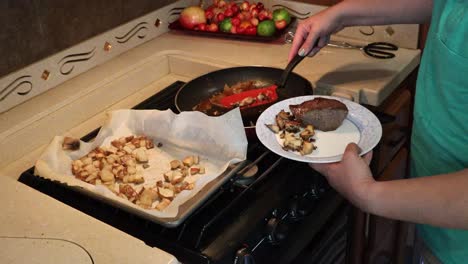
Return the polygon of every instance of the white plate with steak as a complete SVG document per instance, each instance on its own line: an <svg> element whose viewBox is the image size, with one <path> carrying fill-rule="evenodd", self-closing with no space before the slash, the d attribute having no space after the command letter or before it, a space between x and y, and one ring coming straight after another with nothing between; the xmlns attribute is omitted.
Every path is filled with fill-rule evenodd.
<svg viewBox="0 0 468 264"><path fill-rule="evenodd" d="M256 133L261 142L272 151L281 156L293 160L311 163L328 163L340 161L347 145L353 141L360 147L362 155L372 150L380 141L382 134L382 127L377 117L367 109L359 104L346 99L330 96L302 96L281 101L271 106L262 113L256 122Z"/></svg>

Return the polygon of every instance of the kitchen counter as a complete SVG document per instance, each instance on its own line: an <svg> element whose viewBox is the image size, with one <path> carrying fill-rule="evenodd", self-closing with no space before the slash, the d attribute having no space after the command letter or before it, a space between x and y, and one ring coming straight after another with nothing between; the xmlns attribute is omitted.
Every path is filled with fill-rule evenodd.
<svg viewBox="0 0 468 264"><path fill-rule="evenodd" d="M1 114L0 119L0 184L5 188L1 193L0 239L2 263L12 261L24 262L34 254L20 254L30 248L36 250L67 247L84 263L90 263L84 249L91 255L96 263L127 263L131 262L176 263L175 258L155 248L148 247L140 241L120 231L71 208L16 181L22 172L31 167L44 148L55 135L83 136L102 124L106 111L123 108L129 108L177 80L186 81L205 73L221 68L245 65L268 66L282 68L286 66L290 44L272 44L188 36L175 33L166 33L82 74ZM315 94L329 94L336 92L355 101L378 106L419 64L420 50L401 49L396 52L396 58L389 60L379 60L367 57L358 50L346 50L326 47L314 58L306 58L294 71L312 82ZM53 249L58 253L54 258L67 257L69 251ZM42 242L48 239L51 244L46 246ZM38 251L38 256L49 258ZM27 236L29 240L16 240Z"/></svg>
<svg viewBox="0 0 468 264"><path fill-rule="evenodd" d="M99 221L82 213L8 177L0 177L0 184L3 190L0 194L0 207L2 211L0 218L0 263L72 263L76 264L95 263L147 263L174 264L179 262L173 256L155 248L149 247L139 240Z"/></svg>

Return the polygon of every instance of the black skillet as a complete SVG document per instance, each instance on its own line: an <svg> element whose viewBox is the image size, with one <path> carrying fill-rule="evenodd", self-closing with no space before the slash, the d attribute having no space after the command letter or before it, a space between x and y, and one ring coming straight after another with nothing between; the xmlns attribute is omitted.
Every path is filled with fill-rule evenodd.
<svg viewBox="0 0 468 264"><path fill-rule="evenodd" d="M278 101L254 107L243 109L241 113L246 133L248 138L255 137L255 124L257 119L262 112L271 105L282 100L294 97L313 94L312 86L308 80L297 74L292 72L294 68L305 56L296 55L291 61L285 69L274 68L270 67L260 67L252 66L228 68L211 72L196 78L188 82L180 88L175 98L175 105L179 111L192 111L195 106L204 100L211 97L215 93L223 91L225 83L230 86L241 81L257 80L272 84L277 84Z"/></svg>

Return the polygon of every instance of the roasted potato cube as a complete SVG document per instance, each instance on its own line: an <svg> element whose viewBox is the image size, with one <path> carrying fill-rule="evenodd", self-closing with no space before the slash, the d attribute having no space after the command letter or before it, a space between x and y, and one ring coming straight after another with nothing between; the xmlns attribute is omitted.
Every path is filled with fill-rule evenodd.
<svg viewBox="0 0 468 264"><path fill-rule="evenodd" d="M140 193L138 199L140 207L141 206L146 208L150 208L153 202L157 199L158 195L158 194L155 190L148 188L143 188L142 192Z"/></svg>
<svg viewBox="0 0 468 264"><path fill-rule="evenodd" d="M170 162L171 169L174 170L180 167L182 164L179 160L174 160Z"/></svg>
<svg viewBox="0 0 468 264"><path fill-rule="evenodd" d="M93 162L92 158L88 157L84 157L80 159L82 161L83 165L87 165L92 164L92 160Z"/></svg>
<svg viewBox="0 0 468 264"><path fill-rule="evenodd" d="M148 139L147 141L146 139L146 147L147 149L151 149L154 148L154 144L153 141Z"/></svg>
<svg viewBox="0 0 468 264"><path fill-rule="evenodd" d="M120 141L116 140L115 140L111 142L111 145L117 149L119 150L122 149L125 143L121 143Z"/></svg>
<svg viewBox="0 0 468 264"><path fill-rule="evenodd" d="M201 174L205 174L205 168L204 167L200 167L199 170L199 172L197 173Z"/></svg>
<svg viewBox="0 0 468 264"><path fill-rule="evenodd" d="M198 155L194 155L193 158L193 163L194 165L198 165L200 161L200 159Z"/></svg>
<svg viewBox="0 0 468 264"><path fill-rule="evenodd" d="M137 198L138 194L133 188L133 187L127 184L124 184L119 186L119 193L123 194L128 200L133 202L133 201Z"/></svg>
<svg viewBox="0 0 468 264"><path fill-rule="evenodd" d="M167 199L162 199L155 208L156 209L160 211L164 210L171 202L171 200Z"/></svg>
<svg viewBox="0 0 468 264"><path fill-rule="evenodd" d="M194 157L192 156L188 156L189 157L185 157L183 160L183 164L189 167L191 167L194 163Z"/></svg>
<svg viewBox="0 0 468 264"><path fill-rule="evenodd" d="M136 160L141 163L147 163L148 161L148 157L146 152L145 149L141 148L138 149L134 151L136 152L134 152Z"/></svg>
<svg viewBox="0 0 468 264"><path fill-rule="evenodd" d="M159 186L158 191L159 195L161 198L172 199L174 196L174 191L170 189L166 188L160 188Z"/></svg>
<svg viewBox="0 0 468 264"><path fill-rule="evenodd" d="M302 139L296 137L294 133L292 133L286 132L284 141L283 146L287 149L295 150L296 151L300 150L300 149L302 145Z"/></svg>
<svg viewBox="0 0 468 264"><path fill-rule="evenodd" d="M169 182L174 185L179 183L183 181L184 177L180 171L173 171L173 176L171 181Z"/></svg>
<svg viewBox="0 0 468 264"><path fill-rule="evenodd" d="M310 141L309 140L314 134L314 132L310 132L312 131L305 129L307 130L304 130L299 134L302 139L306 141Z"/></svg>
<svg viewBox="0 0 468 264"><path fill-rule="evenodd" d="M115 177L113 173L109 170L106 169L99 172L100 179L104 182L107 182L114 181Z"/></svg>
<svg viewBox="0 0 468 264"><path fill-rule="evenodd" d="M173 178L173 171L169 171L169 172L164 173L164 175L163 175L166 182L171 182Z"/></svg>
<svg viewBox="0 0 468 264"><path fill-rule="evenodd" d="M304 141L302 147L301 151L300 149L300 154L303 155L307 155L312 153L314 149L314 147L313 143L306 141Z"/></svg>
<svg viewBox="0 0 468 264"><path fill-rule="evenodd" d="M307 130L313 133L314 133L314 129L313 125L310 125L310 124L306 126L305 130Z"/></svg>

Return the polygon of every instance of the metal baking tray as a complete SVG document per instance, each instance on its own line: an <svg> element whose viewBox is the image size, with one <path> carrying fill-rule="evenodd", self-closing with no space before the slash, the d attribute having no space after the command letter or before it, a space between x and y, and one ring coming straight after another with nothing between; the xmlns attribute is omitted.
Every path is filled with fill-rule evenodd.
<svg viewBox="0 0 468 264"><path fill-rule="evenodd" d="M199 192L186 202L180 206L176 217L170 218L160 218L147 213L143 210L139 210L130 206L112 199L103 196L83 188L75 186L69 186L63 183L46 179L34 174L34 166L21 174L19 181L29 185L34 188L34 185L45 185L45 190L39 190L59 200L60 200L60 192L52 190L55 187L52 185L60 185L66 191L77 192L84 195L121 209L166 227L174 228L183 223L186 218L190 215L206 201L215 192L225 183L239 172L249 161L243 161L232 165L223 173L203 187ZM173 89L180 87L183 83L178 81L161 92L154 95L131 109L151 109L154 98L160 97L164 100L168 99L166 93ZM89 142L93 140L97 135L100 129L98 128L81 138L82 141ZM48 194L52 191L52 195Z"/></svg>

